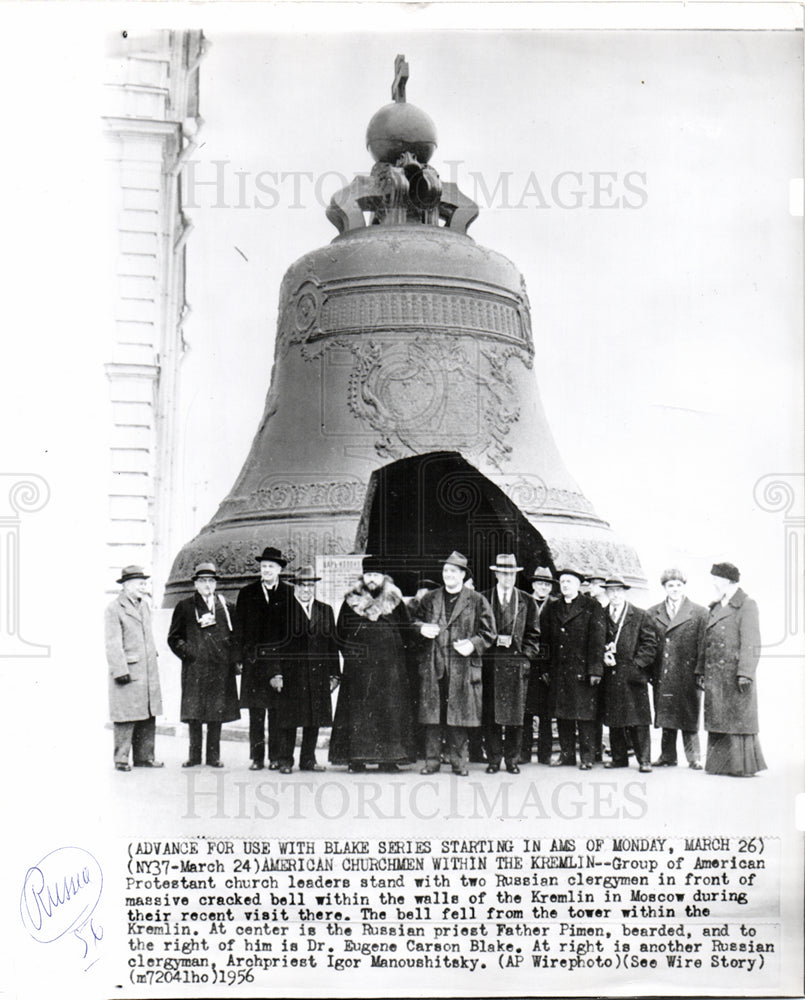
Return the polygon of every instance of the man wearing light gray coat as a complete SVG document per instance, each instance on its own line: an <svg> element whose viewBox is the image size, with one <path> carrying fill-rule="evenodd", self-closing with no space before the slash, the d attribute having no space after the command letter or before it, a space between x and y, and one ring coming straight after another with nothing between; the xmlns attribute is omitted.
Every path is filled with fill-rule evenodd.
<svg viewBox="0 0 805 1000"><path fill-rule="evenodd" d="M133 750L133 763L135 767L155 768L164 766L154 759L156 716L162 712L161 692L149 606L143 598L147 576L141 567L132 565L124 568L118 581L123 589L105 610L105 639L109 678L110 715L114 725L114 760L117 771L130 771L129 757Z"/></svg>

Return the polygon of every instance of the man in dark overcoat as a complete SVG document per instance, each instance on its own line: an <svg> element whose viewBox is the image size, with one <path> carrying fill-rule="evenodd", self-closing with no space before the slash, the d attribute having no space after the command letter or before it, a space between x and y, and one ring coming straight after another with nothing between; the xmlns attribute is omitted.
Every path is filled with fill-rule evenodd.
<svg viewBox="0 0 805 1000"><path fill-rule="evenodd" d="M740 572L732 563L716 563L710 571L717 599L710 607L706 630L704 666L699 682L704 690L704 722L709 736L705 769L709 773L737 776L749 776L767 768L757 735L759 731L757 697L755 680L761 645L757 604L739 586Z"/></svg>
<svg viewBox="0 0 805 1000"><path fill-rule="evenodd" d="M238 660L242 663L241 706L249 709L250 770L261 770L264 766L266 742L266 721L268 725L269 760L271 769L279 769L276 712L276 695L282 688L283 659L292 652L293 636L293 589L280 579L280 573L288 562L277 548L269 546L256 559L259 565L260 579L242 588L238 595L236 607L236 647Z"/></svg>
<svg viewBox="0 0 805 1000"><path fill-rule="evenodd" d="M174 610L167 640L170 648L181 661L181 720L189 726L189 753L183 767L199 766L202 760L203 726L207 725L206 765L221 768L220 745L222 723L240 719L236 677L236 655L233 639L234 610L221 595L216 595L217 571L213 562L197 564L193 577L196 593L178 603Z"/></svg>
<svg viewBox="0 0 805 1000"><path fill-rule="evenodd" d="M550 765L553 745L552 719L549 694L550 662L548 644L542 636L539 643L537 658L531 663L526 697L525 712L523 724L523 745L520 763L527 763L531 760L533 737L533 722L535 715L538 719L537 746L537 758L540 764ZM552 593L555 582L552 570L548 567L537 567L531 577L532 595L536 605L540 623L549 603L556 600Z"/></svg>
<svg viewBox="0 0 805 1000"><path fill-rule="evenodd" d="M595 723L598 699L598 690L603 670L603 655L606 638L606 620L604 611L598 601L580 593L583 576L577 569L566 568L559 571L558 578L561 597L547 608L541 620L542 634L549 644L551 668L550 683L550 702L552 712L556 719L560 745L560 756L553 766L572 766L576 764L576 735L578 731L579 768L587 771L593 766Z"/></svg>
<svg viewBox="0 0 805 1000"><path fill-rule="evenodd" d="M701 770L699 737L698 733L701 710L701 695L695 675L702 672L707 609L692 602L685 594L686 576L682 570L671 568L662 573L661 582L666 594L665 600L649 608L648 612L659 638L654 670L654 726L662 729L661 752L653 767L677 766L677 733L681 730L685 756L690 767L695 770Z"/></svg>
<svg viewBox="0 0 805 1000"><path fill-rule="evenodd" d="M280 773L287 774L292 772L297 727L303 727L299 766L300 771L322 772L326 769L316 761L316 748L320 727L332 725L331 693L339 683L340 673L335 621L332 609L329 605L315 599L315 584L321 579L311 566L302 566L291 576L295 599L293 632L294 640L292 653L282 662L282 689L277 696L277 714Z"/></svg>
<svg viewBox="0 0 805 1000"><path fill-rule="evenodd" d="M641 774L651 772L650 722L651 714L648 686L658 647L658 636L648 612L632 605L625 599L629 586L621 578L611 577L605 583L609 600L607 611L607 644L604 656L603 705L603 721L609 728L611 760L604 765L611 768L628 767L628 746L633 746Z"/></svg>
<svg viewBox="0 0 805 1000"><path fill-rule="evenodd" d="M161 689L149 606L145 597L146 582L149 578L141 566L132 565L124 568L118 581L123 589L105 610L105 641L109 678L109 702L114 731L114 762L117 770L127 772L132 769L128 759L132 753L134 767L158 768L164 765L155 759L156 716L162 712Z"/></svg>
<svg viewBox="0 0 805 1000"><path fill-rule="evenodd" d="M495 573L498 585L483 595L492 607L497 633L496 640L483 656L482 715L488 774L497 773L504 758L508 773L519 774L527 688L531 664L538 657L540 626L536 605L531 596L514 586L517 573L523 570L512 553L498 554L490 569Z"/></svg>
<svg viewBox="0 0 805 1000"><path fill-rule="evenodd" d="M329 759L332 764L347 764L351 772L363 772L368 764L377 764L380 771L392 772L415 759L415 745L413 724L413 696L411 688L411 631L409 615L402 594L384 570L383 560L367 555L362 561L362 577L346 595L339 611L336 629L339 647L344 659L344 667L330 741Z"/></svg>
<svg viewBox="0 0 805 1000"><path fill-rule="evenodd" d="M496 639L494 616L485 596L464 586L468 570L468 560L463 554L453 551L442 567L443 586L425 595L420 602L417 624L421 635L419 670L420 689L419 720L426 728L426 762L421 774L432 774L440 770L442 738L446 737L453 774L467 776L469 763L468 728L480 727L482 704L482 654Z"/></svg>

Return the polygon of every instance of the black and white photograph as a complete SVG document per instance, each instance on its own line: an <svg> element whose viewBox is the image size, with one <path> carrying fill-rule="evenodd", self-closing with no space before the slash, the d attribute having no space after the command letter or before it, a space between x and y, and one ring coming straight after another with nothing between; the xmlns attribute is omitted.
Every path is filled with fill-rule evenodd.
<svg viewBox="0 0 805 1000"><path fill-rule="evenodd" d="M803 8L782 4L603 4L210 4L41 5L42 22L16 4L0 12L8 139L3 165L8 283L0 565L0 674L10 719L3 753L9 777L0 996L94 998L803 996L805 493L803 386Z"/></svg>

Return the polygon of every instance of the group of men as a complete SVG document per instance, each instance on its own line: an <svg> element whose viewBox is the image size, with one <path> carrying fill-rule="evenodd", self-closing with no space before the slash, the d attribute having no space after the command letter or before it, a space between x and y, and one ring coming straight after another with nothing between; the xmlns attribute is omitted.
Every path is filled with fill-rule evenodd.
<svg viewBox="0 0 805 1000"><path fill-rule="evenodd" d="M302 729L299 770L322 771L315 754L320 727L331 727L329 762L361 773L371 764L388 773L424 757L421 774L435 774L446 761L456 775L467 775L470 759L484 759L487 773L516 773L532 758L534 719L539 763L590 770L603 756L603 726L609 731L609 768L628 767L631 751L641 772L676 765L679 731L689 766L701 770L698 734L702 692L708 741L707 772L749 776L766 767L759 745L755 677L760 645L756 604L739 588L740 573L731 563L716 563L711 571L717 598L708 610L685 597L685 574L675 568L662 574L664 600L645 611L627 601L629 585L621 578L585 575L573 568L537 567L529 576L531 594L515 586L521 567L512 553L499 554L491 567L497 584L484 594L473 590L467 557L455 550L443 561L440 584L425 580L415 596L406 600L377 557L364 557L361 576L346 594L336 620L330 605L315 599L316 576L311 566L286 574L287 559L271 545L257 557L260 578L241 589L234 606L216 592L217 571L212 562L197 565L193 577L196 593L176 604L167 643L182 662L181 719L189 725L188 768L202 764L203 726L207 727L205 763L220 768L221 725L248 709L250 768L292 773L297 730ZM147 576L141 567L127 567L121 575L122 592L107 610L106 630L116 767L161 767L154 757L155 716L162 711L155 649L144 591ZM652 687L655 725L663 730L660 757L651 762ZM553 720L559 741L559 757L553 758ZM331 695L339 687L334 715Z"/></svg>

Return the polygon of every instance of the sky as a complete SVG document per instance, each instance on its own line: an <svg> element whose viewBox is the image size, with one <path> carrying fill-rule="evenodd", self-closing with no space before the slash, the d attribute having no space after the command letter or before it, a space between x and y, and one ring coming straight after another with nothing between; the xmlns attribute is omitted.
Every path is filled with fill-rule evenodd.
<svg viewBox="0 0 805 1000"><path fill-rule="evenodd" d="M383 34L235 34L211 31L201 78L202 126L185 180L186 210L195 227L188 244L188 345L182 377L185 442L181 476L188 541L214 512L239 473L261 414L272 362L279 283L288 264L338 235L323 215L329 195L373 162L365 147L365 128L373 112L389 101L395 54L404 53L410 66L407 99L427 111L436 123L439 143L431 165L480 203L481 213L468 232L476 241L508 256L523 272L530 297L538 388L564 462L600 515L636 550L654 587L664 565L682 563L695 579L701 601L710 598L706 576L714 559L742 564L749 579L782 575L782 525L779 515L760 509L753 491L761 476L802 470L802 386L801 221L789 210L789 181L802 173L801 37L789 32L583 31L453 31Z"/></svg>

